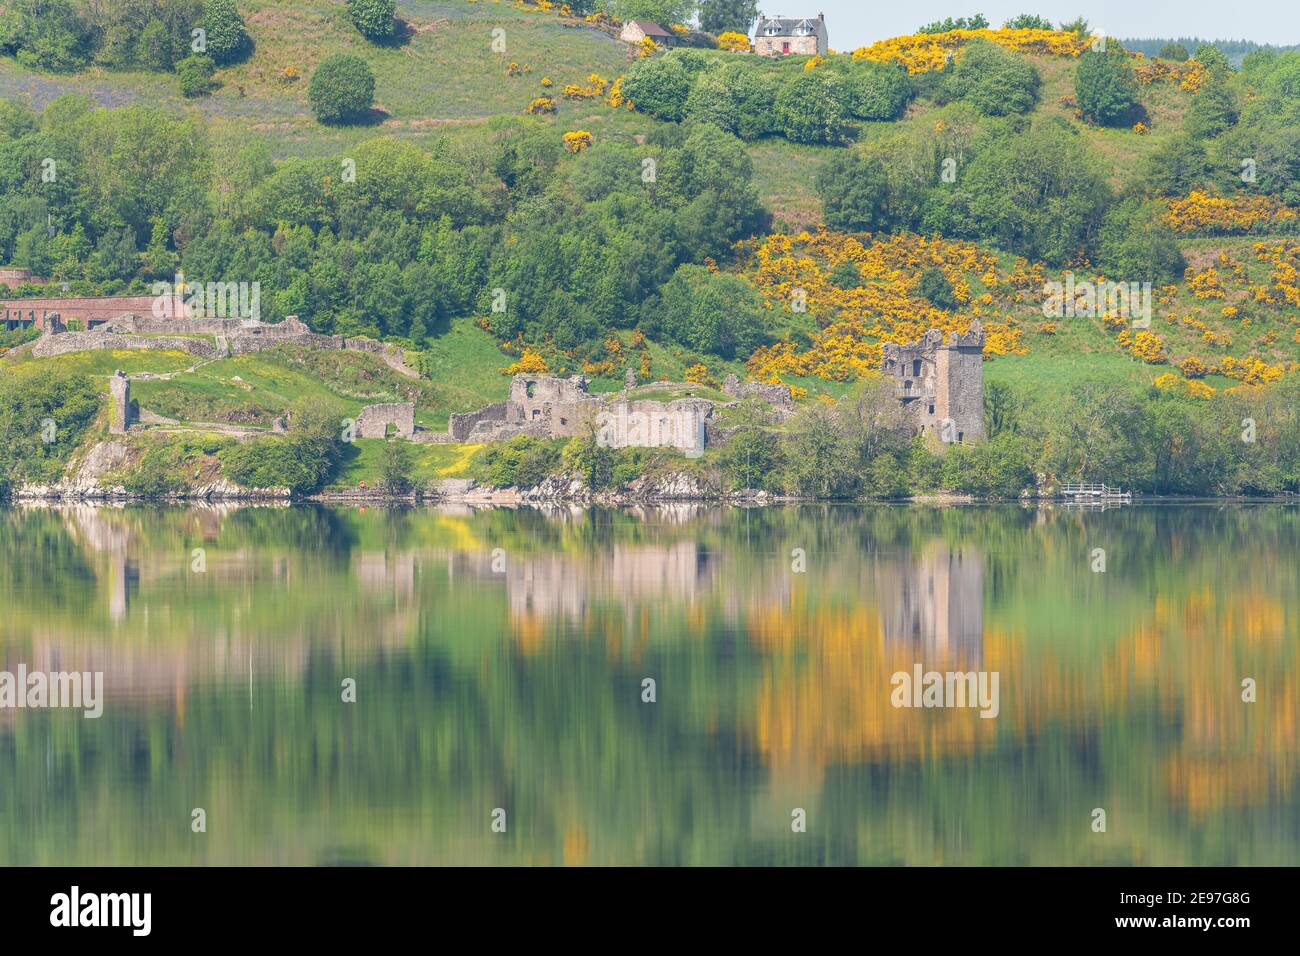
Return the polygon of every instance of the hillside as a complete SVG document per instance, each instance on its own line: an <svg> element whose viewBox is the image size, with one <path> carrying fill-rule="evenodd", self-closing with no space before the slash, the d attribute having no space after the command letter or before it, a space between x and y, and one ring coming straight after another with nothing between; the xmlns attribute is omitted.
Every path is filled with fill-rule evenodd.
<svg viewBox="0 0 1300 956"><path fill-rule="evenodd" d="M0 133L16 167L34 170L50 151L74 173L73 189L13 179L0 192L10 216L0 255L87 293L139 290L174 271L259 282L267 320L298 314L320 332L385 338L402 346L425 377L414 387L418 421L428 427L503 397L510 369L587 374L597 391L617 388L630 367L642 381L695 379L705 387L731 373L790 385L804 407L870 386L884 343L916 341L929 327L957 333L978 319L989 333L984 379L1007 390L1028 418L1061 416L1068 394L1097 385L1184 405L1189 413L1224 397L1238 403L1294 375L1299 357L1300 171L1291 159L1300 109L1289 80L1297 54L1253 54L1241 68L1092 50L1097 39L1054 30L983 30L894 38L854 52L770 59L704 47L645 53L615 39L609 22L565 16L550 4L452 1L399 3L396 36L376 44L358 34L342 2L239 0L249 49L216 67L210 94L184 98L173 74L99 65L59 73L0 56L0 96L45 115L13 113ZM329 397L348 411L398 393L369 370L297 356L243 358L169 369L157 355L65 361L67 371L177 372L137 384L139 402L163 417L264 428L286 403ZM318 123L307 92L316 67L340 52L361 57L375 76L373 104L351 123ZM1134 98L1122 108L1086 99L1085 70L1116 71ZM1050 284L1101 284L1101 301L1049 315ZM1106 308L1105 282L1148 287L1146 318ZM88 93L103 112L59 96ZM1259 180L1237 175L1246 153Z"/></svg>

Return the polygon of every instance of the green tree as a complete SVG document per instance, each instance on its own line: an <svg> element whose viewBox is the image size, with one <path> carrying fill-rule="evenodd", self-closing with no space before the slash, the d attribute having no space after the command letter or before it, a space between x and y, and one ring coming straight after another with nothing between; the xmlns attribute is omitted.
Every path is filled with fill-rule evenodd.
<svg viewBox="0 0 1300 956"><path fill-rule="evenodd" d="M383 40L392 36L395 29L395 0L346 0L350 17L357 30L364 36L373 41Z"/></svg>
<svg viewBox="0 0 1300 956"><path fill-rule="evenodd" d="M662 329L669 337L690 348L728 358L738 355L747 356L758 345L762 335L762 309L757 291L747 282L736 276L712 272L704 266L685 264L679 267L662 289Z"/></svg>
<svg viewBox="0 0 1300 956"><path fill-rule="evenodd" d="M1211 167L1204 145L1188 136L1182 136L1170 140L1158 147L1144 164L1142 180L1154 195L1169 197L1186 196L1191 190L1203 187L1211 177Z"/></svg>
<svg viewBox="0 0 1300 956"><path fill-rule="evenodd" d="M236 61L247 52L251 44L244 22L236 7L234 0L203 0L203 26L206 32L206 53L220 64Z"/></svg>
<svg viewBox="0 0 1300 956"><path fill-rule="evenodd" d="M874 232L886 226L885 216L889 187L886 170L878 158L849 150L835 153L816 173L815 185L823 206L823 218L827 225L837 230Z"/></svg>
<svg viewBox="0 0 1300 956"><path fill-rule="evenodd" d="M932 266L922 272L918 286L918 293L937 308L949 310L956 309L959 305L954 292L953 285L941 269Z"/></svg>
<svg viewBox="0 0 1300 956"><path fill-rule="evenodd" d="M972 30L987 29L990 25L989 21L981 14L977 13L970 17L964 17L954 18L950 17L921 26L917 32L923 34L933 34L944 33L956 30Z"/></svg>
<svg viewBox="0 0 1300 956"><path fill-rule="evenodd" d="M145 69L157 72L169 72L173 66L170 31L161 20L154 18L148 24L140 35L134 60Z"/></svg>
<svg viewBox="0 0 1300 956"><path fill-rule="evenodd" d="M1228 57L1212 44L1201 44L1192 57L1216 74L1226 73L1231 69Z"/></svg>
<svg viewBox="0 0 1300 956"><path fill-rule="evenodd" d="M888 121L900 118L916 90L904 68L898 65L863 60L852 64L846 83L847 105L850 113L860 119L876 121Z"/></svg>
<svg viewBox="0 0 1300 956"><path fill-rule="evenodd" d="M1075 78L1076 100L1083 115L1091 121L1102 126L1124 125L1132 116L1138 105L1137 88L1130 66L1122 53L1115 50L1102 51L1087 51L1080 57Z"/></svg>
<svg viewBox="0 0 1300 956"><path fill-rule="evenodd" d="M1190 54L1182 44L1177 42L1170 42L1162 46L1158 54L1160 58L1172 60L1178 62L1184 62L1190 58Z"/></svg>
<svg viewBox="0 0 1300 956"><path fill-rule="evenodd" d="M684 114L691 119L711 123L745 140L753 140L774 131L774 104L777 92L775 83L767 72L742 63L730 63L706 72L695 80L686 101Z"/></svg>
<svg viewBox="0 0 1300 956"><path fill-rule="evenodd" d="M788 141L799 143L841 144L848 140L852 131L849 121L847 87L842 79L828 70L800 71L787 80L778 93L775 102L776 125Z"/></svg>
<svg viewBox="0 0 1300 956"><path fill-rule="evenodd" d="M620 87L622 94L638 112L642 112L663 120L680 121L685 114L686 102L692 83L691 75L678 59L666 57L638 59L624 76Z"/></svg>
<svg viewBox="0 0 1300 956"><path fill-rule="evenodd" d="M393 495L402 495L408 493L413 485L413 467L408 442L397 437L385 441L381 466L381 486L386 493Z"/></svg>
<svg viewBox="0 0 1300 956"><path fill-rule="evenodd" d="M1100 234L1099 262L1108 279L1122 283L1141 282L1161 283L1175 280L1183 274L1185 263L1175 235L1165 222L1157 205L1148 206L1131 199L1115 205L1107 211Z"/></svg>
<svg viewBox="0 0 1300 956"><path fill-rule="evenodd" d="M1035 67L1021 56L992 43L982 41L970 44L958 54L955 65L944 72L943 93L948 99L963 99L969 102L983 115L998 116L1031 111L1038 100L1041 79Z"/></svg>
<svg viewBox="0 0 1300 956"><path fill-rule="evenodd" d="M1223 81L1215 80L1205 86L1194 97L1185 119L1185 127L1188 134L1198 139L1212 138L1221 134L1235 125L1238 119L1238 112L1234 98Z"/></svg>
<svg viewBox="0 0 1300 956"><path fill-rule="evenodd" d="M1052 22L1046 18L1031 14L1021 14L1004 22L1003 27L1009 29L1034 30L1054 30Z"/></svg>
<svg viewBox="0 0 1300 956"><path fill-rule="evenodd" d="M368 65L358 56L347 54L335 54L323 60L312 75L308 90L308 100L317 119L323 123L346 123L361 118L374 102L375 78Z"/></svg>
<svg viewBox="0 0 1300 956"><path fill-rule="evenodd" d="M700 28L709 33L716 35L726 32L748 33L758 18L758 7L757 0L700 0L698 10Z"/></svg>
<svg viewBox="0 0 1300 956"><path fill-rule="evenodd" d="M207 95L211 89L215 66L211 57L200 54L193 54L176 63L176 69L180 90L183 96L189 98Z"/></svg>

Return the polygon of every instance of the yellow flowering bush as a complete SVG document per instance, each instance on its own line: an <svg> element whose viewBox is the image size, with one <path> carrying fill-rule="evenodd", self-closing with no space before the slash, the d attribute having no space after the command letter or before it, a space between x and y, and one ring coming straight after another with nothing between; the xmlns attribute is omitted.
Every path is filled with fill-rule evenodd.
<svg viewBox="0 0 1300 956"><path fill-rule="evenodd" d="M566 98L581 99L600 98L610 85L609 81L598 74L594 73L587 78L587 85L568 84L564 87L562 93Z"/></svg>
<svg viewBox="0 0 1300 956"><path fill-rule="evenodd" d="M592 144L592 134L584 130L566 132L563 136L563 140L567 151L571 153L579 153L587 149Z"/></svg>
<svg viewBox="0 0 1300 956"><path fill-rule="evenodd" d="M522 374L530 374L543 375L549 373L549 368L544 358L531 347L526 347L519 359L507 367L499 370L504 374L510 376Z"/></svg>
<svg viewBox="0 0 1300 956"><path fill-rule="evenodd" d="M953 51L975 40L987 40L1009 49L1045 55L1077 57L1090 47L1093 38L1081 36L1071 30L1004 29L956 30L943 33L907 35L880 41L854 51L852 58L902 64L912 75L945 68Z"/></svg>
<svg viewBox="0 0 1300 956"><path fill-rule="evenodd" d="M1178 362L1178 367L1184 377L1190 379L1202 378L1210 371L1203 361L1195 357L1188 357Z"/></svg>
<svg viewBox="0 0 1300 956"><path fill-rule="evenodd" d="M1232 356L1225 356L1219 363L1216 371L1223 376L1237 380L1246 385L1265 385L1276 381L1281 378L1285 371L1285 366L1271 366L1254 356L1249 356L1244 359L1237 359Z"/></svg>
<svg viewBox="0 0 1300 956"><path fill-rule="evenodd" d="M751 48L748 36L742 33L727 31L718 35L716 42L717 48L735 52L748 52Z"/></svg>
<svg viewBox="0 0 1300 956"><path fill-rule="evenodd" d="M626 102L621 92L621 82L624 77L620 76L611 84L606 100L609 106L616 108L626 104L630 110L632 105L630 102Z"/></svg>
<svg viewBox="0 0 1300 956"><path fill-rule="evenodd" d="M685 370L685 381L690 383L712 387L716 386L716 382L712 378L706 365L702 363L696 363Z"/></svg>
<svg viewBox="0 0 1300 956"><path fill-rule="evenodd" d="M1139 330L1127 343L1123 342L1129 333L1121 333L1119 339L1122 344L1127 344L1128 351L1134 356L1150 364L1158 364L1167 361L1162 340L1154 333L1144 330Z"/></svg>
<svg viewBox="0 0 1300 956"><path fill-rule="evenodd" d="M554 99L549 97L538 97L531 102L525 111L529 114L536 115L551 114L556 112L556 103Z"/></svg>
<svg viewBox="0 0 1300 956"><path fill-rule="evenodd" d="M635 48L637 57L644 58L652 56L659 48L653 39L646 35Z"/></svg>
<svg viewBox="0 0 1300 956"><path fill-rule="evenodd" d="M1185 273L1185 277L1194 295L1199 298L1216 298L1221 299L1225 297L1225 291L1221 285L1218 273L1214 266L1198 271L1189 266Z"/></svg>
<svg viewBox="0 0 1300 956"><path fill-rule="evenodd" d="M1176 231L1183 233L1199 233L1219 235L1255 232L1269 226L1294 222L1300 215L1300 211L1285 205L1270 197L1258 196L1219 197L1200 191L1193 191L1185 198L1168 201L1168 223Z"/></svg>
<svg viewBox="0 0 1300 956"><path fill-rule="evenodd" d="M1204 382L1196 381L1188 381L1172 373L1166 373L1156 377L1153 383L1155 387L1161 390L1200 399L1209 399L1216 394L1215 390Z"/></svg>

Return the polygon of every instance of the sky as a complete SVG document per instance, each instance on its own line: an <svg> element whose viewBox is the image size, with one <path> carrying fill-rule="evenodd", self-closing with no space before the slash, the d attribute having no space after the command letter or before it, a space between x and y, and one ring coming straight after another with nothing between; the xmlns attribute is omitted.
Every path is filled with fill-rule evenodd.
<svg viewBox="0 0 1300 956"><path fill-rule="evenodd" d="M1279 45L1300 44L1300 2L1296 0L1103 0L911 0L901 3L887 3L874 0L760 0L759 8L766 16L812 16L825 13L832 49L843 52L884 38L913 33L919 26L939 19L983 13L994 28L1021 12L1035 13L1058 23L1084 16L1095 31L1120 38L1191 36L1210 39L1244 39Z"/></svg>

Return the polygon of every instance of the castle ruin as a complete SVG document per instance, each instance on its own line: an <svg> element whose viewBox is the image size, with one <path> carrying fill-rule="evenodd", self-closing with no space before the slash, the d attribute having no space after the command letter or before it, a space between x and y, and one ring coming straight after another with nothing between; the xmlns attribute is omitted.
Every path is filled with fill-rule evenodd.
<svg viewBox="0 0 1300 956"><path fill-rule="evenodd" d="M882 372L895 382L896 394L917 434L935 433L943 443L966 443L984 438L982 362L985 333L977 319L966 334L951 334L946 344L941 330L931 329L919 342L906 345L888 343L883 346Z"/></svg>
<svg viewBox="0 0 1300 956"><path fill-rule="evenodd" d="M110 429L111 434L123 435L127 433L131 423L131 412L130 381L125 372L117 369L110 378L110 392L112 403Z"/></svg>

